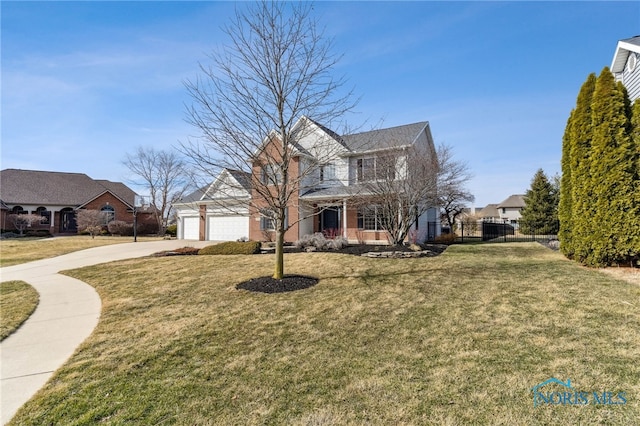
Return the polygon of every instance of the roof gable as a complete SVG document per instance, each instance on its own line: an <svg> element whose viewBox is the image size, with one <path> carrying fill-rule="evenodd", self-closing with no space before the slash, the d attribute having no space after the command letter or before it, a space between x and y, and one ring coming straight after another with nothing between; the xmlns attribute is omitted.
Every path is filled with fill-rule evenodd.
<svg viewBox="0 0 640 426"><path fill-rule="evenodd" d="M635 36L630 38L618 41L615 53L613 58L612 63L610 68L612 73L618 73L623 72L630 52L640 53L640 36Z"/></svg>
<svg viewBox="0 0 640 426"><path fill-rule="evenodd" d="M241 198L245 198L250 196L250 186L251 178L249 174L241 171L227 169L223 169L215 180L206 190L202 195L199 201L204 201L208 199Z"/></svg>

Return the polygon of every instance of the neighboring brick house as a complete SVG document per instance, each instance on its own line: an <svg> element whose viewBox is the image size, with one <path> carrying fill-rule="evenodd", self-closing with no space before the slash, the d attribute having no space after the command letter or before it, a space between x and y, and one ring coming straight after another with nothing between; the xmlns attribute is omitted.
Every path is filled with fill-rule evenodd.
<svg viewBox="0 0 640 426"><path fill-rule="evenodd" d="M616 81L621 81L628 91L629 97L632 102L640 97L640 36L637 36L618 41L611 66L611 72L614 74Z"/></svg>
<svg viewBox="0 0 640 426"><path fill-rule="evenodd" d="M136 194L123 183L104 180L94 180L85 174L13 169L0 170L0 197L4 212L1 225L3 230L12 229L13 225L6 219L9 214L32 213L45 217L41 224L33 224L33 229L47 230L52 234L68 234L77 232L76 213L79 209L99 210L105 212L105 225L113 219L133 224L133 207ZM139 223L154 223L153 214L147 211L139 214L138 219Z"/></svg>
<svg viewBox="0 0 640 426"><path fill-rule="evenodd" d="M352 242L387 243L387 232L380 228L379 212L374 204L366 205L361 199L355 202L354 194L360 194L368 181L379 179L400 179L408 174L406 158L413 149L425 149L435 160L435 150L428 121L389 128L341 136L308 118L302 117L291 132L296 135L296 126L302 126L305 130L302 136L291 143L289 173L293 180L301 176L300 188L290 197L286 213L286 220L290 227L285 234L285 242L293 242L305 235L321 232L332 235L342 235ZM233 222L236 232L220 239L236 239L246 235L252 240L272 239L273 223L264 213L264 203L256 188L250 185L251 179L263 181L267 178L277 181L277 177L269 176L267 161L277 161L277 157L270 155L271 144L280 142L274 133L265 139L251 166L251 174L236 171L224 170L212 184L189 195L175 205L178 217L178 236L184 238L212 239L223 234L215 231L215 210L223 210L227 223ZM439 231L439 209L433 206L417 218L411 230L420 232L423 240L435 237ZM216 184L239 189L242 197L224 197L215 190ZM236 203L241 202L243 210L237 213L234 205L226 210L220 200ZM320 160L319 150L332 153Z"/></svg>

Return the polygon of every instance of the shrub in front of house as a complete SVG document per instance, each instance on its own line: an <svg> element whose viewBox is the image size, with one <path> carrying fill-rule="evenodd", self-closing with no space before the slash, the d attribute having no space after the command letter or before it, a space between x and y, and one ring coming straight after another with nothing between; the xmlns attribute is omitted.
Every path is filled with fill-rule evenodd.
<svg viewBox="0 0 640 426"><path fill-rule="evenodd" d="M133 224L122 221L115 220L108 223L108 230L110 234L114 235L127 236L133 236Z"/></svg>
<svg viewBox="0 0 640 426"><path fill-rule="evenodd" d="M260 242L251 241L247 242L230 241L228 242L224 242L202 248L198 253L200 255L224 255L255 254L260 253L260 249L261 245Z"/></svg>
<svg viewBox="0 0 640 426"><path fill-rule="evenodd" d="M172 237L176 237L177 235L177 224L173 224L166 227L165 232L165 234L170 236Z"/></svg>
<svg viewBox="0 0 640 426"><path fill-rule="evenodd" d="M139 221L137 225L137 234L140 235L153 235L158 234L159 230L158 225L158 223L154 221L152 222L141 222Z"/></svg>
<svg viewBox="0 0 640 426"><path fill-rule="evenodd" d="M295 247L301 249L305 249L309 247L314 247L319 250L340 250L348 245L347 239L341 236L338 236L332 239L327 239L323 233L317 233L305 235L294 243Z"/></svg>
<svg viewBox="0 0 640 426"><path fill-rule="evenodd" d="M446 234L442 234L436 237L434 241L437 243L442 244L453 244L456 240L458 236L454 233L448 233Z"/></svg>

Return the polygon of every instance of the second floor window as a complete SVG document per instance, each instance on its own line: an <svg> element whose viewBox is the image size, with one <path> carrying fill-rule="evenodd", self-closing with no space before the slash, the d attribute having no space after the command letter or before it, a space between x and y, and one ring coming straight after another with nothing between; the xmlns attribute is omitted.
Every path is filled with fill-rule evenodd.
<svg viewBox="0 0 640 426"><path fill-rule="evenodd" d="M382 155L377 157L363 158L357 160L357 182L364 182L376 180L396 180L396 157L392 155Z"/></svg>
<svg viewBox="0 0 640 426"><path fill-rule="evenodd" d="M330 181L335 180L335 165L330 163L319 166L321 167L320 168L320 182Z"/></svg>
<svg viewBox="0 0 640 426"><path fill-rule="evenodd" d="M279 166L270 164L262 166L261 172L261 182L266 185L278 185L282 183L282 173Z"/></svg>
<svg viewBox="0 0 640 426"><path fill-rule="evenodd" d="M357 178L358 182L364 182L373 180L375 176L375 158L364 158L357 160Z"/></svg>

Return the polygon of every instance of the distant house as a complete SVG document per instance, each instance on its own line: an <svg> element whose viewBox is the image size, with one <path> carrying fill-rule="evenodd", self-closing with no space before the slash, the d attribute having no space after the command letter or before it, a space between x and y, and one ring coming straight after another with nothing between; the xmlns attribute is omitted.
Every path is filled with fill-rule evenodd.
<svg viewBox="0 0 640 426"><path fill-rule="evenodd" d="M292 162L289 176L295 179L304 171L306 180L291 198L286 210L286 220L292 224L284 236L286 242L293 242L306 235L318 232L342 236L353 242L388 243L388 237L381 225L383 210L374 202L355 202L354 194L362 194L369 183L379 181L400 181L412 176L413 171L403 166L411 153L419 149L431 153L435 160L435 150L428 121L355 134L340 135L306 117L301 117L295 125L292 133L302 135L291 142ZM253 240L265 240L273 234L274 222L263 196L249 183L254 182L277 182L279 178L273 171L268 159L258 156L253 159L251 174L224 169L209 187L203 188L174 204L178 218L178 237L186 239L215 240L230 240L247 237ZM424 234L424 238L434 238L439 232L439 209L435 206L428 206L428 210L417 217L411 231ZM280 143L273 132L265 140L262 152L271 152L273 144ZM325 146L332 158L318 158L313 146Z"/></svg>
<svg viewBox="0 0 640 426"><path fill-rule="evenodd" d="M32 225L34 229L48 230L51 234L77 233L76 214L79 209L99 210L105 213L105 225L113 219L133 223L133 209L136 193L123 183L104 180L94 180L85 174L13 169L0 170L0 200L2 204L2 221L1 226L2 230L13 229L13 225L7 219L8 215L30 213L39 215L44 218L40 224ZM139 218L140 223L151 223L155 220L149 212L142 212Z"/></svg>
<svg viewBox="0 0 640 426"><path fill-rule="evenodd" d="M489 204L483 208L476 210L478 216L480 220L487 222L501 222L500 217L498 210L498 204Z"/></svg>
<svg viewBox="0 0 640 426"><path fill-rule="evenodd" d="M487 222L504 223L517 224L521 217L521 211L525 206L524 194L516 194L510 196L499 204L489 204L484 208L476 210L478 216L482 221Z"/></svg>
<svg viewBox="0 0 640 426"><path fill-rule="evenodd" d="M634 37L618 41L616 49L611 66L611 72L614 74L616 81L620 81L626 88L632 102L640 97L640 35Z"/></svg>
<svg viewBox="0 0 640 426"><path fill-rule="evenodd" d="M501 221L505 223L517 224L521 217L521 211L525 206L524 194L516 194L510 196L499 204L497 206L498 213Z"/></svg>

